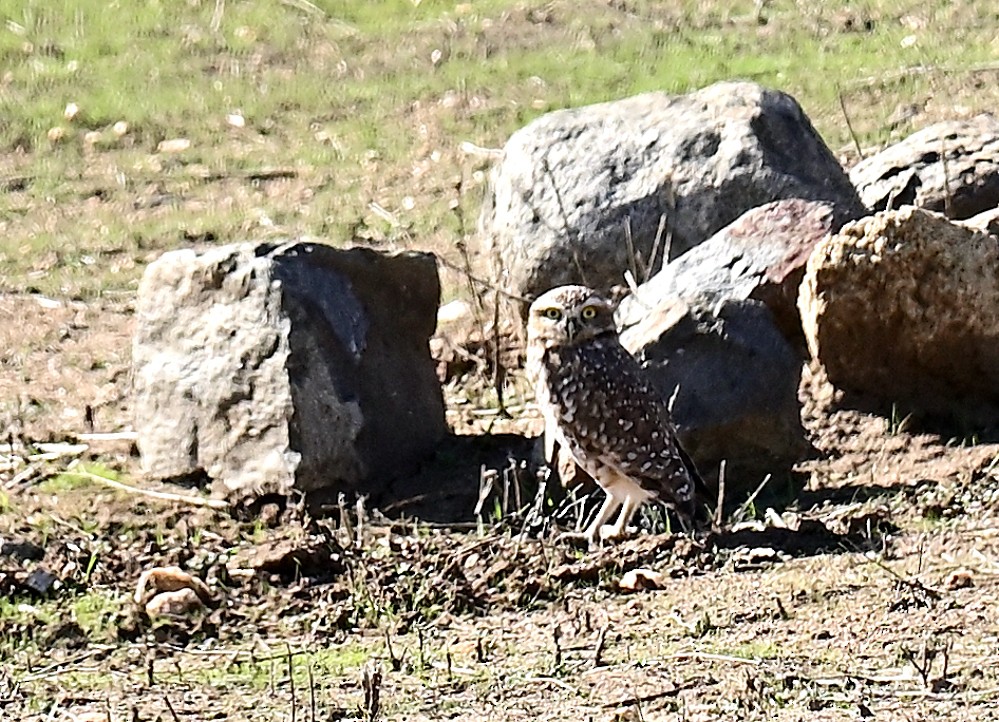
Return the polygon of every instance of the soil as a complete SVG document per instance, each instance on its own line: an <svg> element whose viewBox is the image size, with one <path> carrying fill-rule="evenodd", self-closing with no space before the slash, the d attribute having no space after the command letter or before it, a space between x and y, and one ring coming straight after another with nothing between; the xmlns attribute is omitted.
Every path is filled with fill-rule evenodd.
<svg viewBox="0 0 999 722"><path fill-rule="evenodd" d="M591 553L555 540L550 514L532 514L533 452L539 422L528 407L508 401L509 416L482 407L491 372L472 362L461 380L448 383L449 418L457 432L443 453L451 462L410 481L412 504L316 517L303 508L270 502L248 514L150 498L79 477L52 476L77 462L136 474L139 468L128 438L84 436L127 430L131 302L127 297L64 303L26 294L0 296L0 426L5 444L0 468L0 718L34 720L392 719L397 720L710 720L999 719L999 471L999 444L919 432L904 423L846 408L814 369L806 369L801 387L803 415L818 456L799 467L807 481L800 494L776 507L728 515L745 519L692 535L647 533ZM191 610L154 617L134 595L142 571L176 565L202 580L207 591L194 595ZM450 523L435 523L428 509L442 510L441 483L450 491ZM471 511L486 477L496 482L478 517ZM580 512L571 495L558 506ZM83 437L93 448L71 446Z"/></svg>

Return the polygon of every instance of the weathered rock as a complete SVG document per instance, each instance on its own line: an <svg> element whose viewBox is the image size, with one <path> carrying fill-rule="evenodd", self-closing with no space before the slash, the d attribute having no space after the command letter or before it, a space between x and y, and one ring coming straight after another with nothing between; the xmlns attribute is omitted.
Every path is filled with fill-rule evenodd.
<svg viewBox="0 0 999 722"><path fill-rule="evenodd" d="M704 477L716 480L721 460L726 460L726 487L730 498L743 498L757 486L767 474L786 478L792 465L809 451L800 417L797 393L802 361L778 329L769 310L761 302L750 300L724 300L710 309L670 298L650 310L633 306L631 315L620 317L622 344L640 360L666 399L675 396L673 415L683 442Z"/></svg>
<svg viewBox="0 0 999 722"><path fill-rule="evenodd" d="M857 163L850 171L850 178L856 186L864 203L874 212L910 205L944 213L951 218L965 219L999 205L999 119L989 114L982 114L971 119L946 121L931 125L876 154Z"/></svg>
<svg viewBox="0 0 999 722"><path fill-rule="evenodd" d="M392 478L411 471L446 433L442 398L427 344L434 329L439 290L435 260L431 255L411 253L388 255L365 249L338 250L321 244L292 243L284 245L244 244L215 248L199 256L189 249L167 253L147 268L139 288L133 355L134 417L143 466L148 475L167 479L205 472L215 483L215 492L235 500L272 493L284 495L293 490L350 490L377 495Z"/></svg>
<svg viewBox="0 0 999 722"><path fill-rule="evenodd" d="M497 270L502 285L519 296L531 297L558 284L581 282L603 289L620 282L625 270L649 261L658 244L656 267L666 253L671 259L694 247L747 210L777 199L796 197L833 202L851 218L863 213L856 191L793 97L749 83L720 83L685 96L650 93L614 102L546 114L511 136L491 177L491 191L480 218L480 229L491 257L503 266ZM657 242L665 217L666 237Z"/></svg>
<svg viewBox="0 0 999 722"><path fill-rule="evenodd" d="M799 301L805 334L813 357L820 362L832 384L863 399L879 402L886 408L895 403L907 409L958 414L968 420L999 407L999 242L995 237L951 223L941 215L910 207L895 211L886 211L845 226L839 233L820 243L809 259Z"/></svg>
<svg viewBox="0 0 999 722"><path fill-rule="evenodd" d="M972 229L985 232L995 236L999 236L999 205L997 207L984 211L970 218L960 221L959 224Z"/></svg>
<svg viewBox="0 0 999 722"><path fill-rule="evenodd" d="M769 308L780 330L790 342L805 348L797 306L798 289L808 257L817 243L842 225L841 216L830 203L787 198L752 209L699 245L668 264L632 295L624 299L619 308L619 317L639 320L647 306L658 306L670 299L687 301L709 309L724 300L758 299Z"/></svg>

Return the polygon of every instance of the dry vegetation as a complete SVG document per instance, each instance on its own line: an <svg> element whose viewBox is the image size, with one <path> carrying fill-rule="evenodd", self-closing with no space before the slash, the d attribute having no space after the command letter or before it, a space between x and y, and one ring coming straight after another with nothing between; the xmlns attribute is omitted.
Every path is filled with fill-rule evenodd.
<svg viewBox="0 0 999 722"><path fill-rule="evenodd" d="M82 449L39 445L128 428L128 347L136 281L147 261L169 248L307 233L332 243L431 249L458 266L474 226L489 160L461 146L500 147L508 133L544 111L655 89L680 92L721 79L749 78L796 95L827 141L846 162L933 120L993 109L999 96L999 13L987 3L886 0L857 4L714 2L455 2L151 1L125 11L118 2L0 0L0 570L0 717L7 719L517 719L674 720L747 719L999 719L997 576L999 572L999 447L974 437L952 439L915 433L903 421L834 410L818 383L804 383L806 421L820 457L801 466L806 488L763 522L693 540L648 535L596 556L520 537L529 521L499 486L465 532L367 514L361 531L273 506L248 519L108 488L89 475L136 483L128 443ZM489 376L474 372L449 384L450 419L461 432L536 433L515 372L506 391L516 418L500 419ZM142 569L176 563L206 579L212 598L192 619L151 622L130 597ZM531 452L516 436L454 441L422 484L477 485L480 462L501 471ZM625 593L619 587L624 571L648 566L668 577L664 589ZM460 274L444 270L447 297L469 294ZM765 519L763 503L741 513Z"/></svg>

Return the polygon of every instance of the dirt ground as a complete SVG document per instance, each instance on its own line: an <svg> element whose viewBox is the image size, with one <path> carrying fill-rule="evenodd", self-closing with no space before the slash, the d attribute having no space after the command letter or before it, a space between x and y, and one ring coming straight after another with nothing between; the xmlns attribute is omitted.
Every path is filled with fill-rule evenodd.
<svg viewBox="0 0 999 722"><path fill-rule="evenodd" d="M97 442L88 450L66 445L84 434L126 430L131 305L127 298L64 304L27 294L2 297L0 397L4 399L0 483L0 718L31 720L375 719L432 720L999 719L999 621L994 601L999 582L999 445L974 439L950 439L905 429L907 424L836 407L836 397L807 368L802 385L805 422L819 455L801 466L805 489L782 509L753 509L755 518L692 536L648 534L591 554L557 543L525 512L477 521L471 511L482 461L497 470L528 463L537 423L527 406L511 404L515 418L504 421L449 387L450 421L468 434L451 442L472 463L452 468L454 488L472 489L466 525L442 526L366 511L347 525L272 504L254 516L137 496L86 477L56 475L67 468L136 471L129 439ZM177 564L206 582L200 608L186 615L150 618L132 595L143 570ZM648 588L632 590L627 572L638 569Z"/></svg>

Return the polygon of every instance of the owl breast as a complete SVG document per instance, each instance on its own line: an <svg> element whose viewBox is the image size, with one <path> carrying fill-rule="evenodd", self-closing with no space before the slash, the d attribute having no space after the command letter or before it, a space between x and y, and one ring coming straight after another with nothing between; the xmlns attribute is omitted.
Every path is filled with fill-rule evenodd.
<svg viewBox="0 0 999 722"><path fill-rule="evenodd" d="M677 451L666 406L658 391L648 382L637 362L614 337L594 339L588 343L548 350L538 362L538 403L558 429L559 442L564 443L581 467L599 481L607 466L652 494L685 500L692 492L687 469Z"/></svg>

